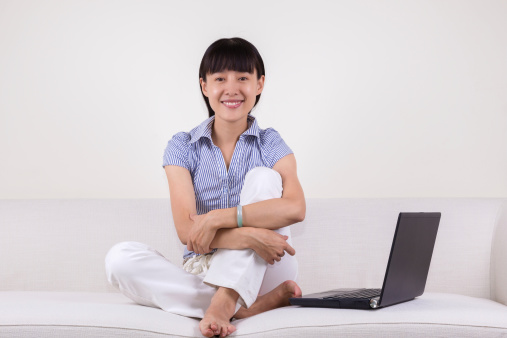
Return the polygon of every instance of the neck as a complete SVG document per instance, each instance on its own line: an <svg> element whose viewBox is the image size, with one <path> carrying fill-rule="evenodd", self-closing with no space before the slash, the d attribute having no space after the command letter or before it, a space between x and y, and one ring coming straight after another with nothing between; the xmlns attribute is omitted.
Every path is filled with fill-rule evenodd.
<svg viewBox="0 0 507 338"><path fill-rule="evenodd" d="M215 117L212 129L212 135L213 143L218 147L230 145L234 145L238 141L241 134L245 132L248 128L248 121L247 117L238 121L230 122L219 119L216 115Z"/></svg>

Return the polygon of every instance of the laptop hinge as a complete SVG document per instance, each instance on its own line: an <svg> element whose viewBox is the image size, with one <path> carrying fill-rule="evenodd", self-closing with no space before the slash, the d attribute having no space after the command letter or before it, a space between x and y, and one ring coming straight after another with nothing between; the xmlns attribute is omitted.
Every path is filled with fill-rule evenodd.
<svg viewBox="0 0 507 338"><path fill-rule="evenodd" d="M379 301L380 297L378 295L377 297L370 299L370 304L369 302L370 307L374 309L379 307Z"/></svg>

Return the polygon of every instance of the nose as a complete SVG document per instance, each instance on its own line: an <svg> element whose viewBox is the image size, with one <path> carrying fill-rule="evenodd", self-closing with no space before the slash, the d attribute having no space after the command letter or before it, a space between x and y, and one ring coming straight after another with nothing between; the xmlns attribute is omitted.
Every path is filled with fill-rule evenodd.
<svg viewBox="0 0 507 338"><path fill-rule="evenodd" d="M236 80L235 82L235 78L229 78L227 82L226 83L225 90L224 94L231 97L236 96L239 94L239 84Z"/></svg>

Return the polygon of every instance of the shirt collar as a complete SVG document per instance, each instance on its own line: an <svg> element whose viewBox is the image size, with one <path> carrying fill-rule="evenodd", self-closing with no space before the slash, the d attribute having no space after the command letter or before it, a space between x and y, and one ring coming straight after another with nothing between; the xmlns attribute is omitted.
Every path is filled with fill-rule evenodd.
<svg viewBox="0 0 507 338"><path fill-rule="evenodd" d="M195 130L190 139L190 143L193 143L199 140L200 138L205 137L211 140L211 136L212 128L215 117L214 115L201 123ZM254 136L260 138L259 128L255 117L249 114L247 117L248 129L239 137L244 137L248 135Z"/></svg>

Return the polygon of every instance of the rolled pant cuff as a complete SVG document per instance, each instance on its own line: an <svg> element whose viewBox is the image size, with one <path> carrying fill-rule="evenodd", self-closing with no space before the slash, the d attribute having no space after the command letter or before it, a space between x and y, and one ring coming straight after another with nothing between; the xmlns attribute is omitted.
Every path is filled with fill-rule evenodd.
<svg viewBox="0 0 507 338"><path fill-rule="evenodd" d="M252 295L248 290L244 290L237 286L228 283L223 281L217 280L211 281L204 279L203 283L216 288L223 287L232 289L238 293L239 297L237 303L236 313L241 306L248 308L256 301L258 295Z"/></svg>

